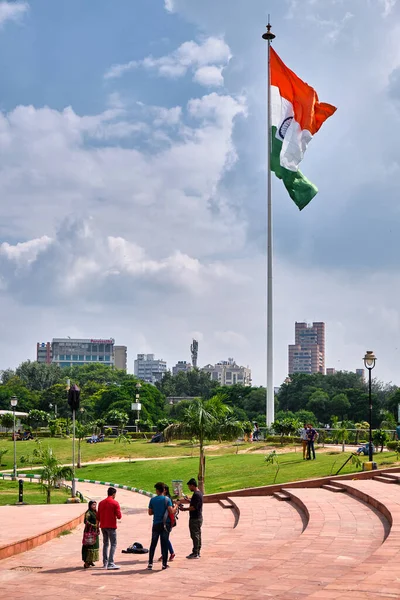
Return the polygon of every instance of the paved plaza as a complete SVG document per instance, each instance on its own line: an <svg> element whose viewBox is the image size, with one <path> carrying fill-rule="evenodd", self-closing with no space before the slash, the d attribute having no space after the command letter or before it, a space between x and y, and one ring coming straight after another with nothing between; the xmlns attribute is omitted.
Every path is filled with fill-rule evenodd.
<svg viewBox="0 0 400 600"><path fill-rule="evenodd" d="M156 563L153 571L146 571L147 556L121 554L122 549L137 541L148 547L150 541L151 519L147 514L148 497L119 489L116 495L123 509L123 518L118 530L118 546L116 558L121 571L103 571L100 563L94 568L84 571L81 559L82 524L68 535L57 537L34 549L0 561L0 587L4 595L14 600L48 598L91 600L97 596L111 600L148 599L161 593L163 597L183 596L189 598L231 600L265 598L284 600L357 600L400 599L400 498L399 475L392 474L389 480L340 481L333 489L313 488L288 488L289 501L281 501L271 496L235 497L223 502L204 505L203 547L201 560L189 561L185 557L191 550L186 513L181 513L178 524L170 536L177 556L167 571L161 571L161 563ZM80 483L78 488L86 496L98 500L104 497L107 488L99 485ZM24 524L23 511L34 507L4 507L15 512L15 521L11 516L8 529L11 533L13 523ZM48 526L49 515L56 507L42 506L43 522ZM77 506L64 507L76 512Z"/></svg>

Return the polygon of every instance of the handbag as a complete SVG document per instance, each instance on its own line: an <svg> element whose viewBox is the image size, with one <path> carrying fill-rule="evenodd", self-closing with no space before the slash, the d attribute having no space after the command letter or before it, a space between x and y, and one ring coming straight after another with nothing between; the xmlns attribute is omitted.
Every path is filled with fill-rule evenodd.
<svg viewBox="0 0 400 600"><path fill-rule="evenodd" d="M97 532L96 530L91 528L90 530L85 530L83 534L83 538L82 542L83 546L90 546L95 544L97 540Z"/></svg>

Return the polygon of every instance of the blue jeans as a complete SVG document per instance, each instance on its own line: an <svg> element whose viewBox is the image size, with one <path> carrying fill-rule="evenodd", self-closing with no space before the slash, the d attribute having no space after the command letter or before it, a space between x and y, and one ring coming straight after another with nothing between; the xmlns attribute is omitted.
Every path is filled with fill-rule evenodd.
<svg viewBox="0 0 400 600"><path fill-rule="evenodd" d="M103 540L103 564L114 564L114 556L116 548L117 542L117 530L110 528L102 528ZM108 548L110 542L110 551L108 555Z"/></svg>
<svg viewBox="0 0 400 600"><path fill-rule="evenodd" d="M159 523L157 524L153 524L152 531L152 536L150 548L149 553L149 564L153 564L154 555L157 544L160 538L161 549L162 555L162 562L163 566L167 566L168 556L168 547L170 528L165 528L163 523Z"/></svg>

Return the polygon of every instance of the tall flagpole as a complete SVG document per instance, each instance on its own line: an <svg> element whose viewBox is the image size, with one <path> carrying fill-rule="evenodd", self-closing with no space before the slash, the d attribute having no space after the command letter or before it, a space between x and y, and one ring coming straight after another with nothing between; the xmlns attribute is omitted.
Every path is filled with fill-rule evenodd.
<svg viewBox="0 0 400 600"><path fill-rule="evenodd" d="M270 19L268 15L267 32L262 35L262 38L267 41L267 123L268 127L267 134L267 384L266 407L266 423L269 427L274 420L274 396L273 373L273 265L272 254L273 250L272 227L272 199L271 176L271 151L272 147L271 132L271 83L270 60L270 51L271 43L275 36L271 31Z"/></svg>

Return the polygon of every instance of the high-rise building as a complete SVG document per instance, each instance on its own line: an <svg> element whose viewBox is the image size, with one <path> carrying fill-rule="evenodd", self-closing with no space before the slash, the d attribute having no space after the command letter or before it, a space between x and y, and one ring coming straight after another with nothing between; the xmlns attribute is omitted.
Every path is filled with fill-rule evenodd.
<svg viewBox="0 0 400 600"><path fill-rule="evenodd" d="M52 342L42 343L37 344L37 361L43 363L55 363L62 367L77 366L81 366L86 364L99 363L114 367L114 339L82 339L60 338L53 338Z"/></svg>
<svg viewBox="0 0 400 600"><path fill-rule="evenodd" d="M365 378L365 370L362 368L355 370L356 375L362 379L363 381Z"/></svg>
<svg viewBox="0 0 400 600"><path fill-rule="evenodd" d="M321 322L315 322L311 325L304 322L301 323L295 322L295 344L289 346L289 366L289 375L297 373L320 373L325 374L325 323Z"/></svg>
<svg viewBox="0 0 400 600"><path fill-rule="evenodd" d="M185 361L178 361L176 365L172 367L172 375L176 375L180 372L187 372L192 370L192 365L189 363Z"/></svg>
<svg viewBox="0 0 400 600"><path fill-rule="evenodd" d="M251 368L237 365L233 358L228 358L228 361L222 361L214 365L208 364L200 370L207 372L212 380L217 381L222 385L232 385L239 384L247 386L251 385Z"/></svg>
<svg viewBox="0 0 400 600"><path fill-rule="evenodd" d="M125 346L114 346L114 365L116 369L120 369L126 371L127 371L127 347Z"/></svg>
<svg viewBox="0 0 400 600"><path fill-rule="evenodd" d="M167 362L161 359L155 359L155 354L137 354L137 357L134 362L134 374L140 379L150 383L154 383L161 380L167 369Z"/></svg>
<svg viewBox="0 0 400 600"><path fill-rule="evenodd" d="M52 362L52 350L51 343L49 342L45 342L39 343L38 341L37 346L37 362L49 364Z"/></svg>
<svg viewBox="0 0 400 600"><path fill-rule="evenodd" d="M326 368L326 375L335 375L336 373L336 369L334 368Z"/></svg>

